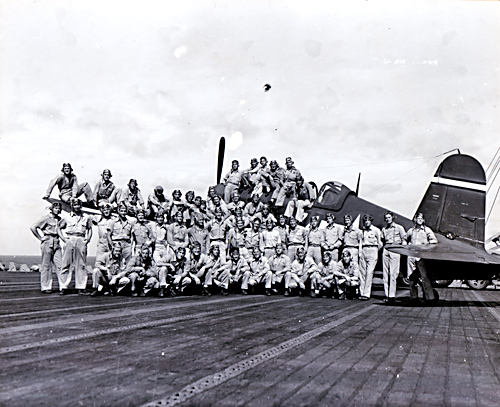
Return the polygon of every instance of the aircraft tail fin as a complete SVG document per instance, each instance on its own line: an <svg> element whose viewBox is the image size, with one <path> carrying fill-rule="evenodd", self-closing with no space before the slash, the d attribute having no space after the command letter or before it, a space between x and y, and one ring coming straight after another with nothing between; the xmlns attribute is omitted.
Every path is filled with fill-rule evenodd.
<svg viewBox="0 0 500 407"><path fill-rule="evenodd" d="M474 246L484 247L485 231L486 176L483 168L479 162L471 156L460 154L454 154L443 160L439 166L416 212L423 212L427 224L432 230L452 239L456 238Z"/></svg>

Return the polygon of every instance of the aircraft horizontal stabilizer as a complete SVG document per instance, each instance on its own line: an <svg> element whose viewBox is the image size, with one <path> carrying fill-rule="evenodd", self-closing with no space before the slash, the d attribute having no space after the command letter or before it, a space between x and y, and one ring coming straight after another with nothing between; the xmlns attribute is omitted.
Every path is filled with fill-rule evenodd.
<svg viewBox="0 0 500 407"><path fill-rule="evenodd" d="M440 241L438 244L418 245L392 245L386 247L389 251L403 255L432 260L485 264L500 264L500 256L496 254L491 254L479 248L457 241L449 241L440 236Z"/></svg>

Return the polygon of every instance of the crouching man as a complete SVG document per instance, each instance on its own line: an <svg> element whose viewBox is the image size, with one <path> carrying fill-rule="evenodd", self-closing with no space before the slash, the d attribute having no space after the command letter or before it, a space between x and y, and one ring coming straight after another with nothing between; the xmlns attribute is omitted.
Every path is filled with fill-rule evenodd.
<svg viewBox="0 0 500 407"><path fill-rule="evenodd" d="M130 286L130 291L133 297L137 297L139 294L146 295L142 290L146 285L150 277L157 280L156 267L154 262L150 254L148 245L144 245L137 256L133 256L128 262L124 270L112 276L109 282L110 289L112 293L120 293ZM153 284L152 288L158 288L158 284ZM145 290L149 292L150 288Z"/></svg>
<svg viewBox="0 0 500 407"><path fill-rule="evenodd" d="M113 247L111 252L104 253L101 257L100 263L96 265L92 272L93 280L93 290L90 296L96 296L102 293L105 295L113 295L114 293L111 288L110 283L114 277L124 271L125 267L121 252L121 246L116 243Z"/></svg>
<svg viewBox="0 0 500 407"><path fill-rule="evenodd" d="M216 277L222 264L222 260L220 254L219 246L215 245L211 247L208 255L202 254L201 251L201 245L197 242L193 242L189 263L189 273L188 275L196 285L198 287L202 285L202 295L207 296L211 296L212 292L213 278Z"/></svg>
<svg viewBox="0 0 500 407"><path fill-rule="evenodd" d="M140 249L139 255L133 256L127 265L126 271L126 277L130 280L132 296L144 296L151 291L159 288L158 274L156 265L150 254L149 245L145 244Z"/></svg>
<svg viewBox="0 0 500 407"><path fill-rule="evenodd" d="M222 295L228 295L231 289L235 289L237 285L241 286L243 275L250 271L249 265L243 256L240 256L240 252L238 248L232 248L230 252L230 260L223 265L220 269L217 278L213 281L222 288Z"/></svg>
<svg viewBox="0 0 500 407"><path fill-rule="evenodd" d="M314 297L320 294L321 291L326 291L327 295L333 298L338 291L336 282L335 277L335 270L337 266L337 262L332 261L330 252L324 251L322 254L322 262L318 265L317 270L312 274L311 279L311 283L312 287L311 292L311 296Z"/></svg>
<svg viewBox="0 0 500 407"><path fill-rule="evenodd" d="M186 258L186 250L182 247L178 247L173 254L170 252L166 252L164 257L159 258L156 264L159 268L158 277L159 275L159 296L162 297L169 295L173 297L183 292L193 281L189 274L190 273L189 264Z"/></svg>
<svg viewBox="0 0 500 407"><path fill-rule="evenodd" d="M296 259L292 263L290 272L285 274L285 296L290 295L292 289L296 288L298 286L300 289L300 295L305 295L306 286L311 287L311 277L314 272L317 271L317 266L312 257L306 256L305 250L303 247L299 247L296 252ZM316 294L312 294L313 298Z"/></svg>
<svg viewBox="0 0 500 407"><path fill-rule="evenodd" d="M338 262L335 272L335 276L338 289L339 299L353 299L359 297L359 287L361 275L359 269L358 264L354 261L353 256L348 249L344 249L341 256L341 261Z"/></svg>
<svg viewBox="0 0 500 407"><path fill-rule="evenodd" d="M263 283L265 284L265 294L269 296L271 295L272 281L272 275L267 258L263 257L259 247L254 247L252 251L252 259L249 264L249 270L243 275L242 282L242 294L248 294L248 286L250 285L252 288L258 284Z"/></svg>
<svg viewBox="0 0 500 407"><path fill-rule="evenodd" d="M291 262L289 257L284 254L285 247L283 243L278 243L275 248L275 253L269 260L269 264L272 274L272 282L275 292L277 292L284 287L286 273L291 270Z"/></svg>

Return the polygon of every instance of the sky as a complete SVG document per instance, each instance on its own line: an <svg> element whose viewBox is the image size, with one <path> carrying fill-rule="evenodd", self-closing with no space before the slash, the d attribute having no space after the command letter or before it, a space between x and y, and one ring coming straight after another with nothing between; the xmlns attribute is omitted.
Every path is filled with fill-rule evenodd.
<svg viewBox="0 0 500 407"><path fill-rule="evenodd" d="M135 177L144 196L161 184L169 195L175 187L205 196L208 186L215 183L218 141L222 135L228 140L223 173L228 172L231 159L238 159L245 169L252 157L266 156L284 165L285 157L291 156L306 179L321 184L334 179L355 190L357 175L361 172L360 196L411 218L445 152L457 148L479 160L486 169L499 147L500 114L500 6L498 2L438 1L230 1L51 1L0 0L0 222L0 254L39 254L39 244L28 228L48 211L42 198L50 180L59 173L63 162L70 162L80 182L87 181L93 186L105 167L111 169L116 186L123 187ZM500 209L497 201L485 231L487 236L500 231ZM500 183L492 184L487 203L487 213ZM95 237L88 254L94 255Z"/></svg>

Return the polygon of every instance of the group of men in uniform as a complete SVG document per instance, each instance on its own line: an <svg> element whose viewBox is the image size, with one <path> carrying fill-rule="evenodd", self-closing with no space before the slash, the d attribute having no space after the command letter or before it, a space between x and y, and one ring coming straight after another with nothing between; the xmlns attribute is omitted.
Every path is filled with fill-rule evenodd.
<svg viewBox="0 0 500 407"><path fill-rule="evenodd" d="M126 189L118 190L111 181L111 172L105 169L93 192L87 183L79 184L70 164L63 164L62 174L51 181L45 197L49 197L55 185L59 187L61 201L71 204L71 214L63 219L59 202L52 203L49 213L31 227L32 232L41 242L42 259L41 270L41 289L43 293L52 293L52 269L56 273L61 294L66 294L75 272L75 287L79 294L86 294L87 278L86 260L88 243L96 226L98 236L96 260L92 273L92 296L130 293L134 296L157 295L161 297L181 294L200 293L207 296L218 292L224 295L234 291L245 295L261 291L267 295L281 293L286 296L293 294L367 300L371 297L372 278L380 249L387 245L433 243L438 242L431 230L425 226L421 213L415 220L415 227L407 231L394 222L394 213L385 213L386 226L380 230L372 224L373 218L368 215L363 218L363 228L357 229L349 215L344 217L344 226L336 224L333 212L326 215L326 226L320 228L320 219L314 216L307 227L300 225L306 209L316 197L304 187L303 179L290 157L286 158L286 169L281 169L274 160L268 165L264 156L259 162L252 158L250 170L239 172L239 162L233 161L231 170L224 179L224 200L215 193L215 187L209 187L206 201L189 190L183 200L181 190L173 191L171 201L165 197L161 186L157 186L149 196L145 206L136 180L131 179ZM384 248L383 255L384 285L387 303L394 302L400 257ZM407 270L422 279L427 300L433 300L432 288L426 277L425 268L418 259L409 258ZM82 202L77 198L83 194L90 205L100 209L100 215L89 215L82 210ZM239 191L242 186L252 188L252 199L247 203L241 200ZM416 300L416 278L410 277L410 298ZM271 205L260 202L261 194L272 191ZM276 210L284 205L285 197L291 198L283 214L275 217Z"/></svg>

